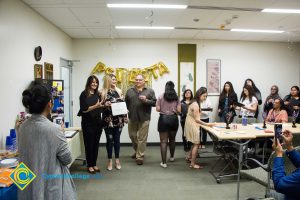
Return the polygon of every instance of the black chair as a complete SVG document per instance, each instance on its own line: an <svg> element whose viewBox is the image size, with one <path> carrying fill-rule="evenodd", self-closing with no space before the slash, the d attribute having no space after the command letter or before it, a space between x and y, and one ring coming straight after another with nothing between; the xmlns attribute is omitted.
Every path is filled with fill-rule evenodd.
<svg viewBox="0 0 300 200"><path fill-rule="evenodd" d="M238 158L238 149L236 148L231 144L227 142L223 141L219 141L217 137L214 135L208 132L212 140L213 144L213 152L218 155L218 159L217 160L212 167L211 166L210 172L214 177L216 179L217 183L221 183L221 178L225 177L236 176L237 176L237 172L238 166L237 168ZM222 168L216 171L217 167ZM229 174L228 172L229 168L231 170Z"/></svg>

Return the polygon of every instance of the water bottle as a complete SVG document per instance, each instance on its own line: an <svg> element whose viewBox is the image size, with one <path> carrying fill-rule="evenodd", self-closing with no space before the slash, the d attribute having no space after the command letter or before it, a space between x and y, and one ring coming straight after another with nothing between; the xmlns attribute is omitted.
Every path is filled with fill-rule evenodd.
<svg viewBox="0 0 300 200"><path fill-rule="evenodd" d="M7 136L6 139L6 150L9 151L13 151L13 147L12 138L9 136Z"/></svg>
<svg viewBox="0 0 300 200"><path fill-rule="evenodd" d="M242 117L242 126L247 126L247 118L244 114Z"/></svg>
<svg viewBox="0 0 300 200"><path fill-rule="evenodd" d="M16 133L15 129L10 129L10 135L12 142L12 147L13 145L12 150L14 152L18 151L17 150L17 142Z"/></svg>

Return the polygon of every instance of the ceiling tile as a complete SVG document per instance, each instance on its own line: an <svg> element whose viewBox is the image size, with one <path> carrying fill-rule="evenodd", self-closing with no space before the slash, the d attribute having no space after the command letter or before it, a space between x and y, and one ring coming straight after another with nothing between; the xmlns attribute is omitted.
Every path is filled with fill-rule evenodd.
<svg viewBox="0 0 300 200"><path fill-rule="evenodd" d="M182 38L186 39L188 38L192 39L196 36L199 31L197 30L180 30L176 29L172 31L169 37L170 38Z"/></svg>
<svg viewBox="0 0 300 200"><path fill-rule="evenodd" d="M97 7L95 8L71 8L71 10L76 17L80 19L84 26L90 27L105 26L110 26L111 22L111 18L107 8L105 7Z"/></svg>
<svg viewBox="0 0 300 200"><path fill-rule="evenodd" d="M94 28L89 28L91 29L88 29L91 34L92 34L94 38L109 38L113 37L113 36L109 29L104 29L96 28L98 29Z"/></svg>
<svg viewBox="0 0 300 200"><path fill-rule="evenodd" d="M79 28L63 28L65 29L61 29L66 33L71 37L74 38L92 38L93 36L87 29Z"/></svg>
<svg viewBox="0 0 300 200"><path fill-rule="evenodd" d="M207 39L230 40L269 41L296 41L300 42L300 15L292 14L281 14L241 11L213 10L194 9L178 10L153 9L153 16L151 16L151 9L116 9L106 7L106 3L152 3L152 0L83 0L22 0L48 20L74 38L156 38L190 38ZM289 8L300 9L300 0L207 0L155 0L154 3L161 4L185 4L198 6L237 7L244 8ZM265 29L281 29L289 32L280 35L230 32L219 31L179 30L167 30L161 31L147 30L143 31L139 30L117 30L113 28L117 25L140 25L144 26L151 25L151 20L153 26L168 26L198 28L220 28L220 25L225 24L225 29L238 28ZM232 19L235 14L239 17L236 19ZM197 17L200 22L193 22Z"/></svg>
<svg viewBox="0 0 300 200"><path fill-rule="evenodd" d="M37 12L38 12L43 16L45 17L54 24L58 26L59 27L67 27L82 26L82 25L76 18L68 8L36 8Z"/></svg>
<svg viewBox="0 0 300 200"><path fill-rule="evenodd" d="M175 31L173 30L145 30L143 36L145 38L168 38L172 31Z"/></svg>

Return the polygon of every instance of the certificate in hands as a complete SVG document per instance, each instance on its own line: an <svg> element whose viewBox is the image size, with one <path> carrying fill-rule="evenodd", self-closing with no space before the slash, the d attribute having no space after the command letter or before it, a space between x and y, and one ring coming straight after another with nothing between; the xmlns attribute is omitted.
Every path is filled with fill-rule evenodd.
<svg viewBox="0 0 300 200"><path fill-rule="evenodd" d="M112 103L111 106L113 116L122 115L126 115L128 112L126 105L126 103L124 102L120 102L116 103Z"/></svg>

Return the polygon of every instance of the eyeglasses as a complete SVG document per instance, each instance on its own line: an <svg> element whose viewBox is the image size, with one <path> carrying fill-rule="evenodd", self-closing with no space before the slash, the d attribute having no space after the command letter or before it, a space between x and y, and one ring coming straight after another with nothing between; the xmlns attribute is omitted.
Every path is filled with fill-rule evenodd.
<svg viewBox="0 0 300 200"><path fill-rule="evenodd" d="M271 88L271 90L278 90L275 88Z"/></svg>
<svg viewBox="0 0 300 200"><path fill-rule="evenodd" d="M134 79L137 81L143 81L145 79Z"/></svg>

